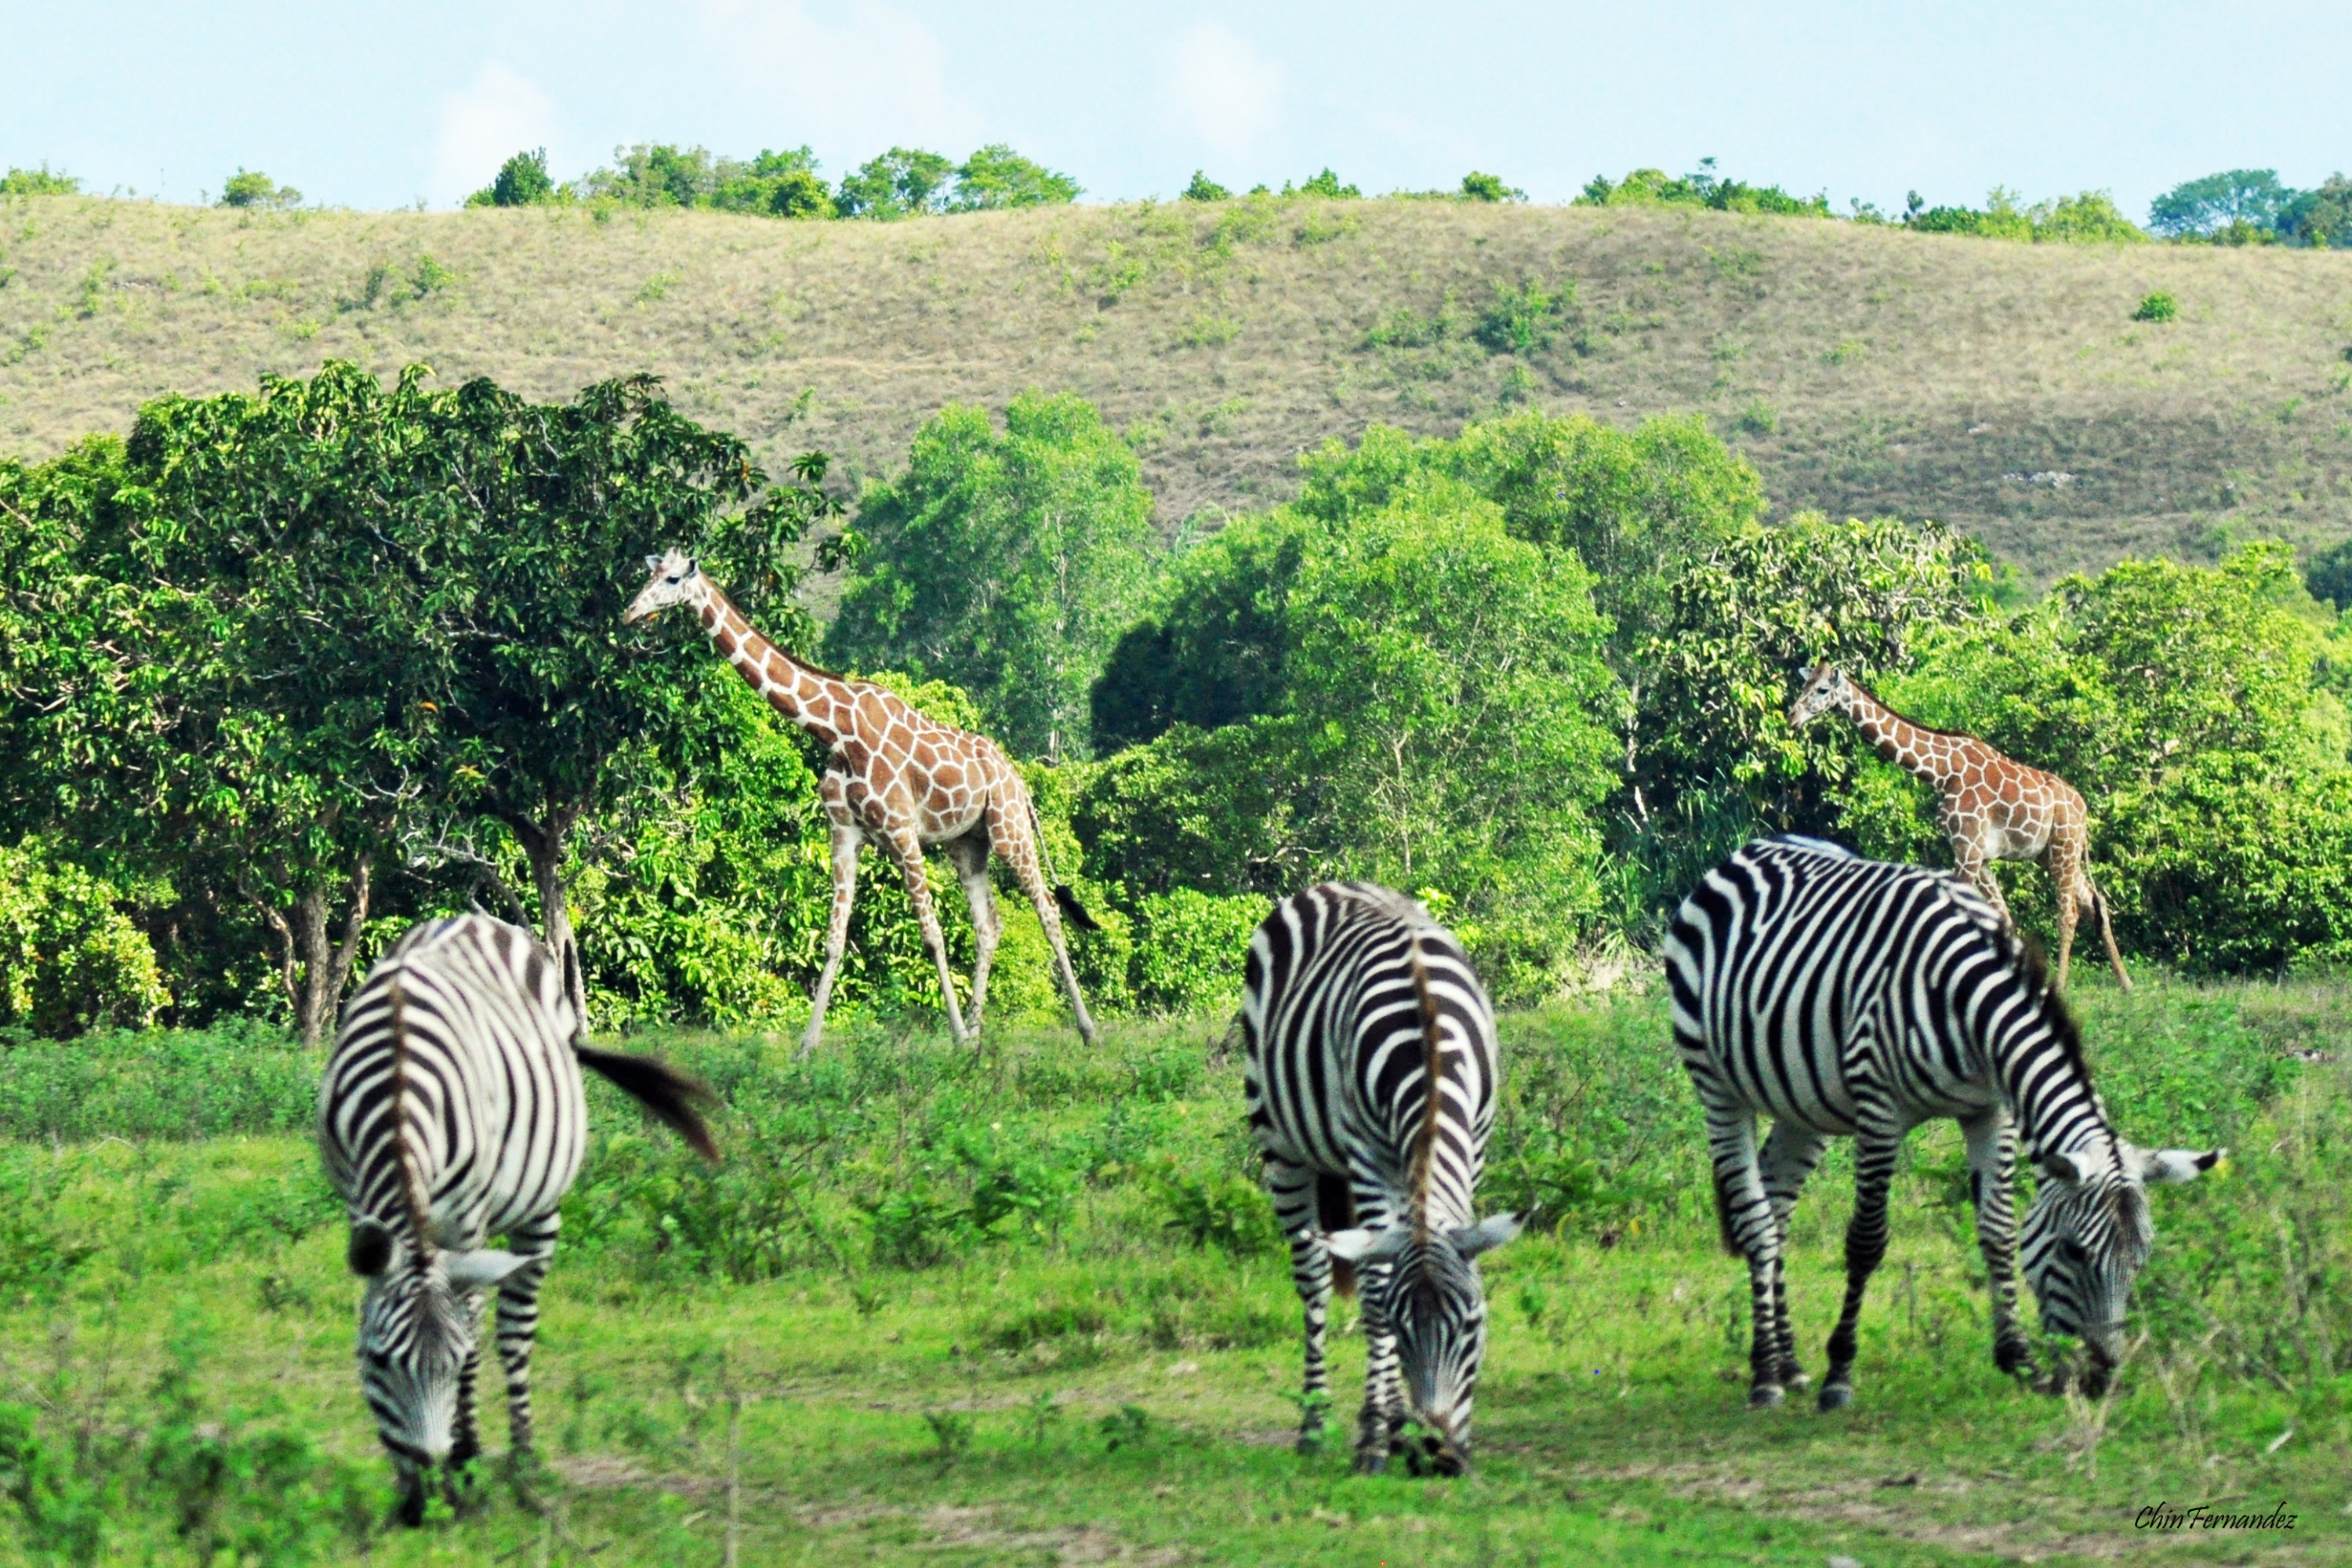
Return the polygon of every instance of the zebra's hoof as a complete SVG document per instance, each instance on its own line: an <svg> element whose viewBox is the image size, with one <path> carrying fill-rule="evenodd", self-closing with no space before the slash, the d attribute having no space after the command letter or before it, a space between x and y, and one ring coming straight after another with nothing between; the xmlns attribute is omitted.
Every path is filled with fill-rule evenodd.
<svg viewBox="0 0 2352 1568"><path fill-rule="evenodd" d="M1818 1408L1824 1413L1846 1408L1852 1404L1853 1395L1851 1384L1834 1382L1823 1386L1818 1397Z"/></svg>
<svg viewBox="0 0 2352 1568"><path fill-rule="evenodd" d="M1781 1378L1782 1386L1790 1391L1802 1391L1810 1387L1811 1380L1809 1374L1795 1367L1784 1369Z"/></svg>
<svg viewBox="0 0 2352 1568"><path fill-rule="evenodd" d="M1760 1410L1779 1407L1784 1403L1785 1392L1780 1386L1768 1384L1752 1387L1748 1401L1748 1409Z"/></svg>

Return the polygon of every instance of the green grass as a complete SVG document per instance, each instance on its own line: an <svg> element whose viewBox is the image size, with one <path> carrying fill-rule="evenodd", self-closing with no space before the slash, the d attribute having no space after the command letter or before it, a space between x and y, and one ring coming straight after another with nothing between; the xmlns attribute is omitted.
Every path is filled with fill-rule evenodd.
<svg viewBox="0 0 2352 1568"><path fill-rule="evenodd" d="M599 1133L549 1289L537 1380L548 1513L528 1513L495 1483L482 1512L410 1534L373 1533L390 1490L350 1364L356 1283L342 1268L341 1217L299 1134L171 1137L173 1096L211 1088L176 1130L284 1127L307 1107L310 1058L257 1035L16 1047L1 1109L0 1425L0 1558L31 1562L96 1519L89 1562L185 1561L208 1538L254 1562L719 1563L731 1515L742 1563L1790 1563L2344 1562L2352 1552L2344 1476L2352 1455L2351 1105L2340 1067L2295 1057L2341 1039L2352 1000L2332 984L2187 987L2155 980L2129 998L2087 984L2080 999L2101 1084L2125 1129L2147 1142L2226 1140L2239 1152L2221 1178L2158 1195L2158 1247L2134 1318L2143 1339L2109 1403L2071 1403L2021 1390L1995 1372L1950 1131L1916 1134L1897 1188L1895 1244L1866 1310L1853 1410L1745 1411L1745 1273L1716 1249L1695 1120L1652 995L1507 1017L1508 1092L1487 1192L1496 1203L1542 1190L1567 1222L1491 1259L1495 1344L1479 1399L1475 1473L1457 1482L1349 1476L1344 1439L1311 1458L1294 1454L1297 1307L1242 1159L1236 1063L1215 1057L1216 1024L1115 1026L1097 1054L1059 1031L1005 1032L977 1057L925 1034L857 1026L803 1068L780 1040L671 1036L651 1042L708 1073L728 1094L728 1165L709 1174L600 1090ZM150 1053L141 1139L48 1137L33 1080L100 1081L72 1054ZM1834 1312L1850 1163L1833 1156L1801 1206L1791 1246L1795 1312L1812 1363ZM2130 1522L2146 1505L2284 1503L2301 1517L2291 1533L2152 1537ZM1353 1415L1361 1341L1340 1334L1338 1428ZM239 1080L168 1064L282 1056Z"/></svg>
<svg viewBox="0 0 2352 1568"><path fill-rule="evenodd" d="M74 197L0 199L0 450L39 456L94 430L124 430L140 401L170 391L204 395L346 357L383 374L423 360L447 380L486 374L535 398L567 397L593 379L648 369L663 376L685 412L743 434L772 470L810 445L836 453L851 479L898 466L916 426L950 399L1001 405L1026 386L1083 394L1138 446L1166 530L1203 508L1252 509L1296 490L1295 451L1385 420L1432 435L1522 405L1619 420L1697 408L1759 464L1777 509L1937 518L1980 537L2035 581L2135 552L2203 552L2221 532L2330 541L2352 531L2352 412L2342 371L2352 331L2352 253L2254 247L2037 246L1829 222L1676 210L1295 199L1054 208L880 224L793 224L699 212L262 213ZM2158 324L2131 319L2152 293L2177 300L2177 319Z"/></svg>

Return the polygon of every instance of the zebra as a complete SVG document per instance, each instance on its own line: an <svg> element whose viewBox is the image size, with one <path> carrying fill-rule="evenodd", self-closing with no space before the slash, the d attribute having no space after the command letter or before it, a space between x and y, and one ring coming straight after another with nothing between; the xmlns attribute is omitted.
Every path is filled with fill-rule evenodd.
<svg viewBox="0 0 2352 1568"><path fill-rule="evenodd" d="M1979 1247L1990 1275L1996 1365L2021 1379L2035 1376L2032 1348L2016 1318L2015 1152L2021 1133L2041 1179L2022 1231L2023 1270L2039 1300L2044 1330L2081 1339L2086 1350L2080 1387L2100 1394L2122 1354L2122 1321L2132 1287L2154 1244L2147 1187L2193 1181L2226 1152L2145 1151L2119 1136L2092 1085L2076 1025L2048 979L2038 950L2019 941L1978 892L1948 872L1867 860L1820 839L1757 839L1710 871L1677 910L1663 947L1676 1045L1705 1110L1723 1245L1749 1264L1753 1328L1750 1407L1769 1407L1805 1384L1790 1325L1781 1256L1791 1208L1831 1136L1854 1138L1857 1197L1846 1240L1847 1287L1817 1403L1825 1412L1851 1404L1857 1321L1867 1281L1885 1253L1887 1193L1899 1145L1913 1126L1937 1117L1956 1120L1965 1137ZM1759 1152L1754 1118L1760 1110L1775 1123Z"/></svg>
<svg viewBox="0 0 2352 1568"><path fill-rule="evenodd" d="M574 1045L577 1020L559 960L529 931L478 913L416 924L369 973L347 1006L320 1088L319 1129L322 1164L349 1213L348 1266L367 1283L360 1315L358 1357L362 1389L398 1476L401 1521L421 1523L430 1468L442 1464L444 1493L457 1504L463 1469L480 1451L474 1414L482 1292L498 1290L497 1348L507 1376L512 1452L520 1461L531 1450L530 1367L541 1289L559 1229L559 1206L581 1164L587 1123L581 1066L591 1067L635 1098L709 1159L717 1155L697 1106L713 1099L705 1087L660 1062ZM507 1250L485 1245L495 1234L506 1237Z"/></svg>
<svg viewBox="0 0 2352 1568"><path fill-rule="evenodd" d="M1305 1371L1299 1450L1318 1449L1328 1395L1324 1338L1333 1283L1345 1293L1359 1268L1369 1367L1354 1458L1358 1471L1383 1471L1409 1409L1432 1433L1407 1458L1454 1476L1467 1468L1474 1388L1486 1345L1486 1305L1475 1258L1517 1235L1525 1216L1505 1213L1476 1221L1473 1205L1494 1112L1498 1058L1493 1009L1460 944L1412 900L1370 883L1326 883L1280 901L1252 935L1242 1011L1248 1123L1290 1255L1305 1316Z"/></svg>

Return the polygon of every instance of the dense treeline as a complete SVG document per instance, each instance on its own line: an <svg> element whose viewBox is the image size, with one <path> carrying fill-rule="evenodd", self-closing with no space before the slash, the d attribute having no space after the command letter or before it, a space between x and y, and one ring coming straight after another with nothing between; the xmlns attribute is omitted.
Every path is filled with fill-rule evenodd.
<svg viewBox="0 0 2352 1568"><path fill-rule="evenodd" d="M1085 983L1109 1012L1196 1010L1231 994L1241 939L1273 896L1325 875L1366 876L1414 890L1458 928L1504 996L1541 994L1598 955L1640 947L1705 864L1757 830L1825 832L1885 855L1944 859L1927 788L1864 752L1842 722L1792 732L1783 710L1810 662L1832 658L1925 722L1973 731L2078 784L2093 804L2095 868L2127 949L2193 971L2260 970L2352 957L2352 639L2281 546L2251 545L2210 566L2133 561L2022 604L1971 542L1931 523L1770 517L1758 475L1694 416L1622 428L1526 411L1431 440L1381 427L1305 456L1296 500L1156 546L1137 458L1081 398L1031 394L1003 411L945 408L838 528L821 457L772 483L735 439L685 419L643 378L535 406L480 381L449 391L331 364L312 381L149 405L127 442L97 438L45 465L0 465L0 1024L45 1032L261 1012L317 1036L355 970L409 919L474 901L542 927L601 1022L790 1019L820 961L828 878L814 750L703 648L692 626L620 626L649 550L688 548L781 645L886 681L944 720L987 730L1026 763L1055 858L1102 917L1076 952ZM934 1001L901 890L869 878L843 999L887 1008ZM1016 915L998 965L1003 1011L1053 1010L1041 931ZM845 567L838 616L821 633L794 598L811 562ZM2036 872L2013 879L2024 920L2047 925L2047 889ZM2340 599L2340 562L2321 557L2310 581Z"/></svg>

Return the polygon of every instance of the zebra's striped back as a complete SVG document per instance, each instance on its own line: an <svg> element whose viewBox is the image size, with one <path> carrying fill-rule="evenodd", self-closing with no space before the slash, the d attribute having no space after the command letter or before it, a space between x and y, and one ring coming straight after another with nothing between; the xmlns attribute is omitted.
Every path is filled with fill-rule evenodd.
<svg viewBox="0 0 2352 1568"><path fill-rule="evenodd" d="M1674 1025L1684 1063L1706 1109L1726 1245L1750 1259L1757 1322L1756 1398L1769 1404L1797 1372L1778 1257L1790 1210L1828 1136L1855 1137L1858 1202L1848 1242L1848 1306L1832 1340L1824 1405L1845 1402L1862 1286L1884 1252L1885 1192L1901 1140L1918 1121L1949 1116L1967 1134L1981 1244L1994 1278L1997 1355L2007 1371L2030 1364L2024 1339L2011 1322L2016 1238L2011 1192L2014 1139L2021 1134L2044 1174L2026 1226L2026 1268L2052 1331L2081 1335L2105 1362L2118 1353L2123 1308L2149 1247L2145 1184L2190 1179L2220 1156L2139 1151L2116 1134L2094 1089L2074 1025L2032 952L2021 947L1988 903L1954 876L1917 867L1873 862L1817 840L1785 838L1752 842L1707 875L1679 908L1664 944ZM1753 1124L1758 1111L1774 1118L1772 1138L1759 1152Z"/></svg>
<svg viewBox="0 0 2352 1568"><path fill-rule="evenodd" d="M1494 1114L1497 1056L1493 1008L1459 943L1412 900L1381 887L1354 883L1322 885L1279 902L1251 939L1243 1007L1249 1121L1282 1226L1292 1237L1295 1276L1307 1308L1307 1393L1311 1404L1324 1393L1321 1342L1334 1260L1362 1265L1365 1321L1371 1354L1358 1462L1378 1468L1402 1413L1395 1384L1400 1358L1412 1412L1440 1434L1440 1468L1458 1469L1466 1458L1473 1394L1485 1343L1485 1301L1474 1258L1517 1231L1512 1215L1479 1225L1473 1207Z"/></svg>

